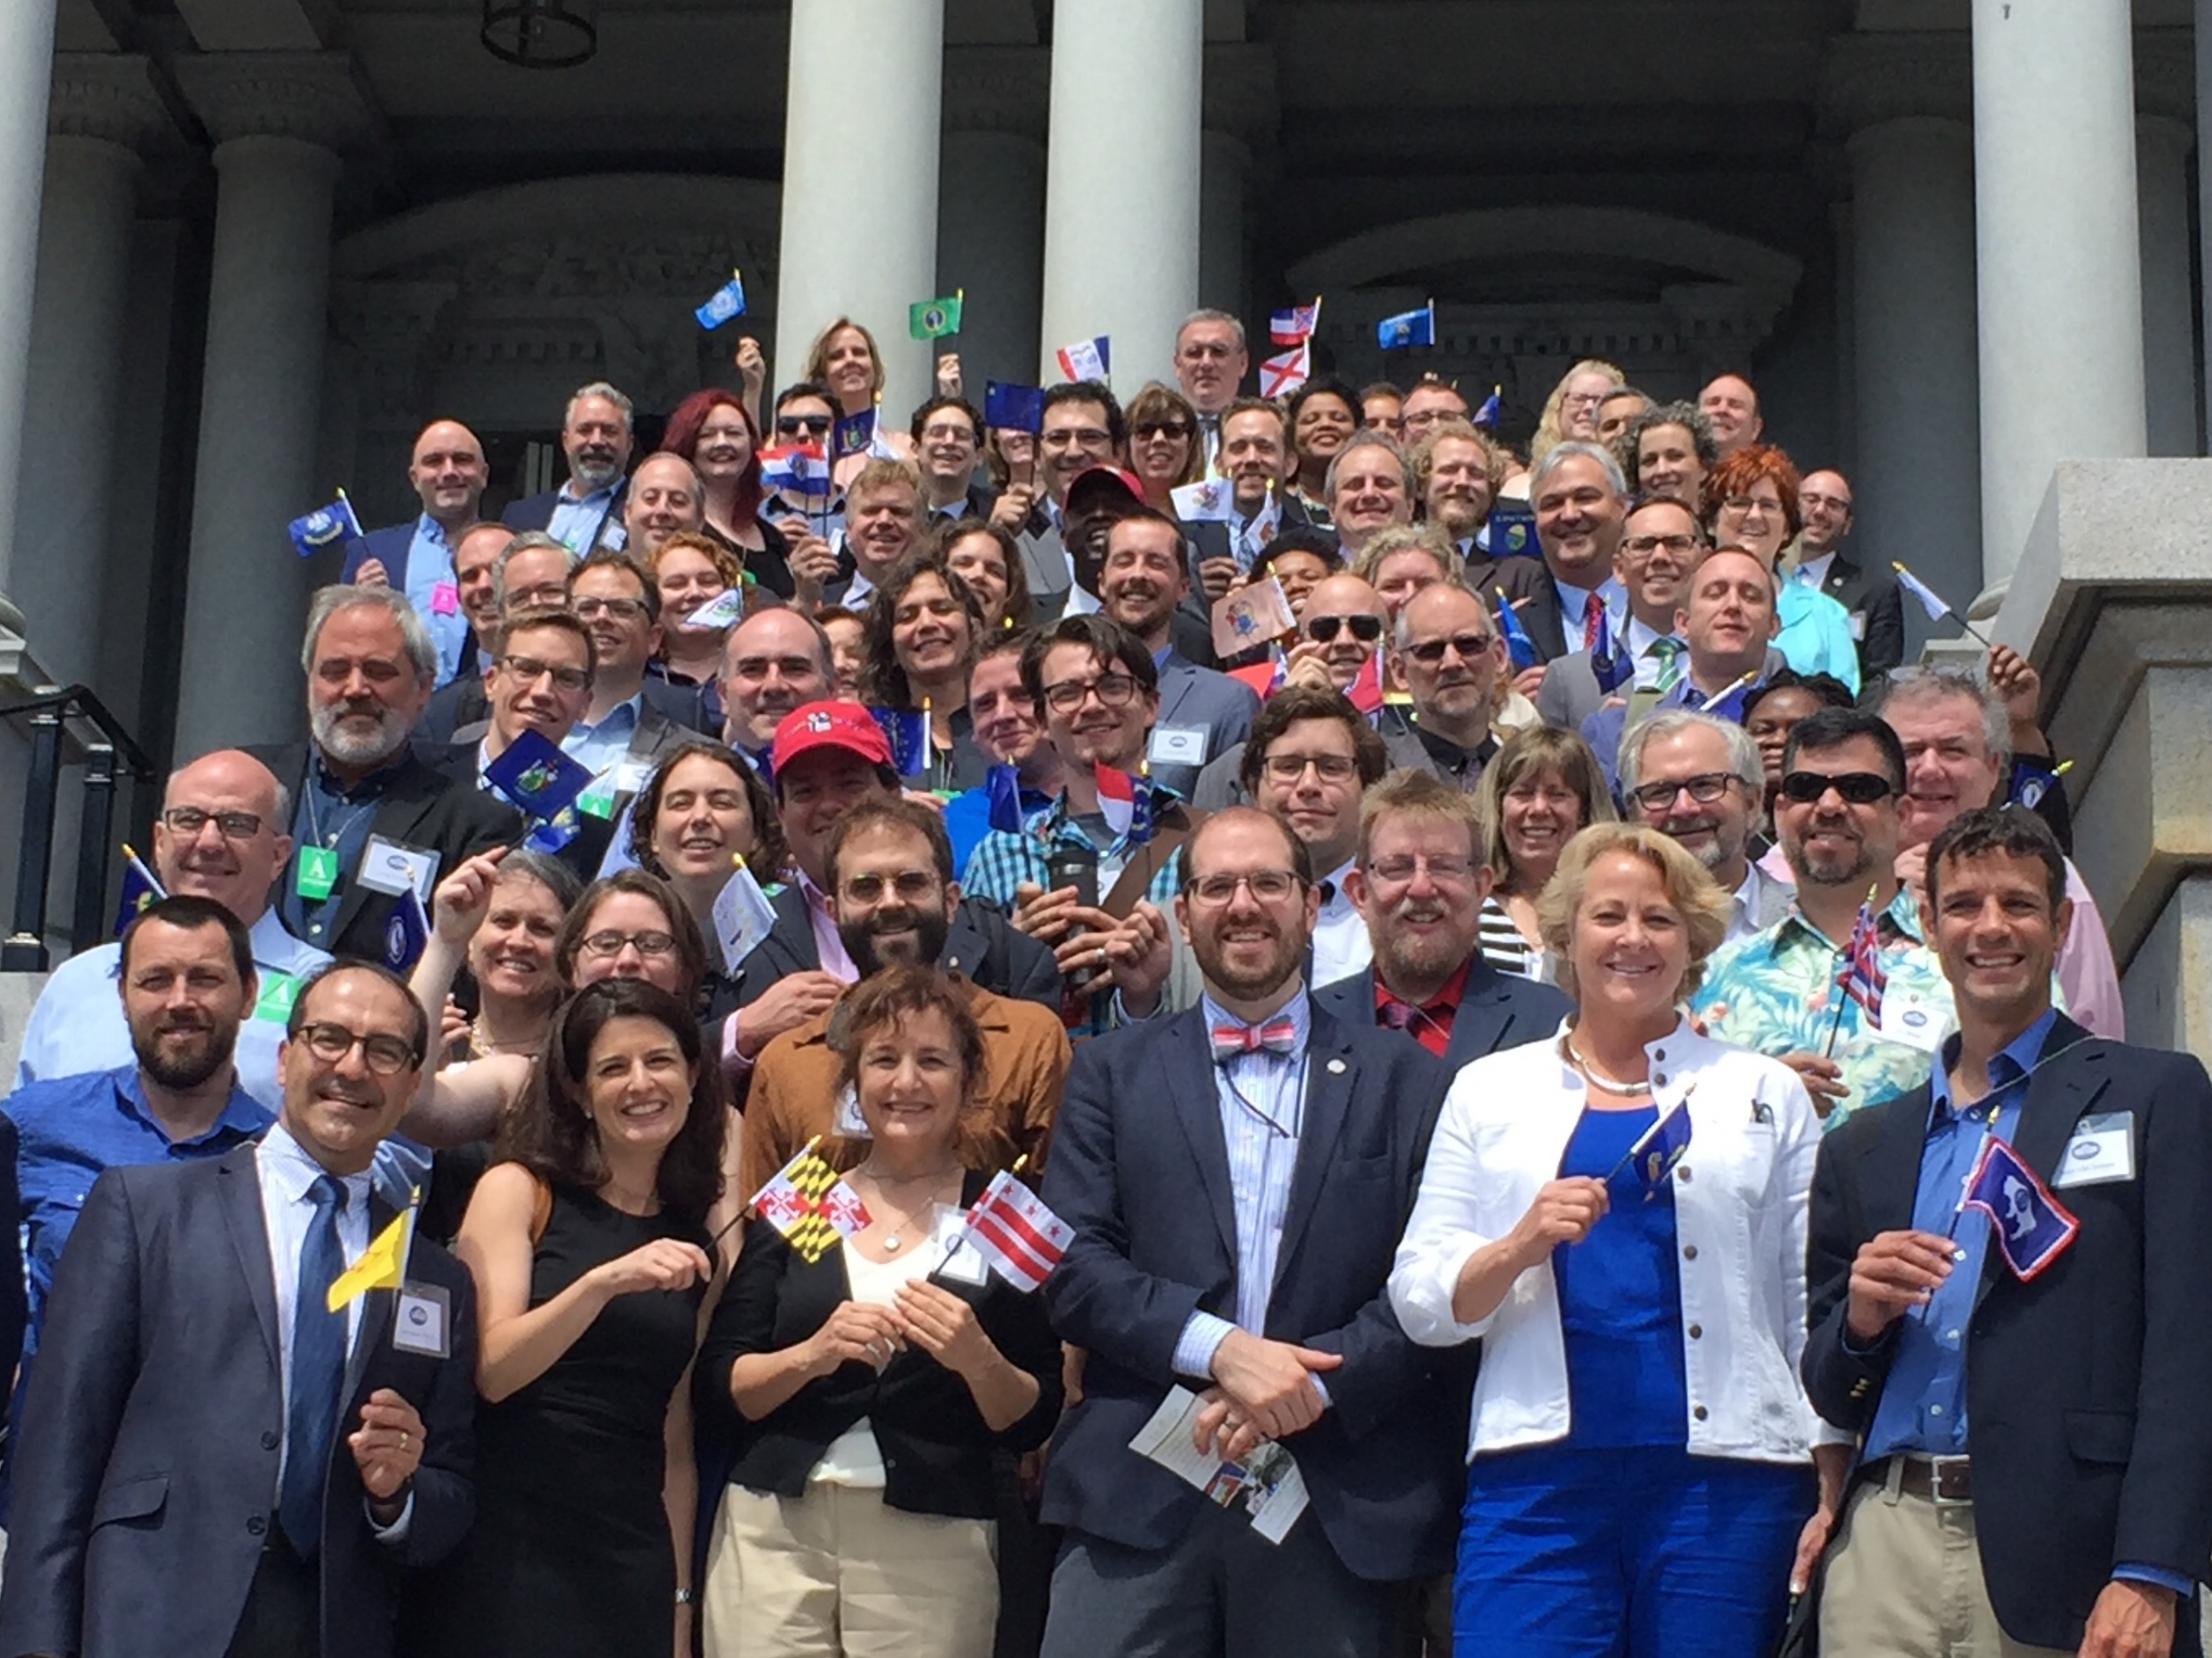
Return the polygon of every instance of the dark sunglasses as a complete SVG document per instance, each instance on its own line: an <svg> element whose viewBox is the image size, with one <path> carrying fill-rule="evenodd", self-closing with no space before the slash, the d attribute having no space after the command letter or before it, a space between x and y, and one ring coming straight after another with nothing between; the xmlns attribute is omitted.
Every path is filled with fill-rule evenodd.
<svg viewBox="0 0 2212 1658"><path fill-rule="evenodd" d="M1441 665L1447 649L1455 650L1462 660L1472 662L1486 656L1493 642L1488 635L1467 634L1442 639L1422 641L1406 646L1404 655L1425 666Z"/></svg>
<svg viewBox="0 0 2212 1658"><path fill-rule="evenodd" d="M774 424L778 435L820 434L827 434L830 429L832 422L830 417L799 416L779 416Z"/></svg>
<svg viewBox="0 0 2212 1658"><path fill-rule="evenodd" d="M1178 439L1189 437L1195 429L1190 424L1179 421L1134 422L1130 429L1133 435L1141 439L1162 436Z"/></svg>
<svg viewBox="0 0 2212 1658"><path fill-rule="evenodd" d="M1383 619L1372 615L1357 614L1348 616L1323 615L1307 617L1303 625L1307 636L1316 643L1327 644L1335 640L1340 632L1348 627L1354 639L1362 643L1373 644L1381 639L1383 629Z"/></svg>
<svg viewBox="0 0 2212 1658"><path fill-rule="evenodd" d="M1897 792L1887 778L1875 773L1854 772L1833 775L1797 769L1783 776L1779 786L1782 797L1797 804L1815 804L1832 789L1848 803L1858 805L1873 805Z"/></svg>

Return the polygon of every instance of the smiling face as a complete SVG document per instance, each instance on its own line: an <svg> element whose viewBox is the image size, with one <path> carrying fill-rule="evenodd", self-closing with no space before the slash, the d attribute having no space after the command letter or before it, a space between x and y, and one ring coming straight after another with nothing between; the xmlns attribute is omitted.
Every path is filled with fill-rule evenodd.
<svg viewBox="0 0 2212 1658"><path fill-rule="evenodd" d="M971 674L968 706L975 743L997 764L1021 765L1045 738L1044 726L1020 679L1018 651L999 651L978 662Z"/></svg>
<svg viewBox="0 0 2212 1658"><path fill-rule="evenodd" d="M730 743L755 752L768 748L782 719L804 704L830 695L830 664L823 659L821 638L805 619L789 607L777 606L750 616L733 629L726 644L721 686L726 711L725 730Z"/></svg>
<svg viewBox="0 0 2212 1658"><path fill-rule="evenodd" d="M1046 726L1051 742L1065 763L1088 772L1096 763L1134 772L1159 706L1156 690L1147 694L1117 659L1101 663L1084 644L1064 642L1049 649L1042 660L1040 679L1046 698ZM1108 698L1125 697L1118 704Z"/></svg>
<svg viewBox="0 0 2212 1658"><path fill-rule="evenodd" d="M1486 726L1495 703L1495 686L1506 660L1485 604L1462 588L1441 583L1414 595L1399 616L1398 644L1392 658L1420 716L1427 720L1439 717L1456 732Z"/></svg>
<svg viewBox="0 0 2212 1658"><path fill-rule="evenodd" d="M661 646L662 627L647 610L645 586L637 571L614 565L582 570L571 583L571 606L591 632L596 675L620 685L642 675L646 664Z"/></svg>
<svg viewBox="0 0 2212 1658"><path fill-rule="evenodd" d="M926 837L905 826L882 822L848 834L841 845L834 875L833 908L838 933L863 978L893 965L933 966L943 951L958 902L958 885L943 882Z"/></svg>
<svg viewBox="0 0 2212 1658"><path fill-rule="evenodd" d="M526 731L535 731L558 745L584 713L590 701L591 653L584 640L565 628L537 627L513 630L504 653L485 681L492 727L505 747Z"/></svg>
<svg viewBox="0 0 2212 1658"><path fill-rule="evenodd" d="M933 682L960 670L969 660L976 646L967 609L937 574L928 571L915 576L901 594L893 611L892 638L893 656L910 682Z"/></svg>
<svg viewBox="0 0 2212 1658"><path fill-rule="evenodd" d="M190 927L149 918L132 933L129 965L119 984L125 1021L138 1065L157 1084L174 1089L194 1089L210 1080L231 1059L238 1029L251 1004L255 984L240 979L225 929L212 923Z"/></svg>
<svg viewBox="0 0 2212 1658"><path fill-rule="evenodd" d="M1375 444L1360 444L1338 459L1331 513L1334 525L1347 546L1359 547L1369 535L1388 525L1410 521L1411 504L1404 471L1391 451Z"/></svg>
<svg viewBox="0 0 2212 1658"><path fill-rule="evenodd" d="M967 582L985 612L987 631L994 632L1001 628L1010 592L1010 575L1003 550L993 535L984 532L971 532L954 539L946 549L947 566Z"/></svg>
<svg viewBox="0 0 2212 1658"><path fill-rule="evenodd" d="M1189 889L1175 901L1178 922L1208 984L1235 999L1262 998L1280 989L1297 974L1319 908L1318 889L1292 882L1285 897L1262 899L1247 880L1237 882L1225 902L1208 903L1199 894L1213 878L1295 873L1284 826L1259 813L1231 811L1210 820L1186 845Z"/></svg>
<svg viewBox="0 0 2212 1658"><path fill-rule="evenodd" d="M1219 319L1188 322L1178 334L1174 361L1175 374L1183 393L1201 414L1218 415L1232 402L1249 365L1247 350L1238 343L1236 328Z"/></svg>
<svg viewBox="0 0 2212 1658"><path fill-rule="evenodd" d="M1471 536L1488 516L1493 497L1486 450L1479 441L1463 437L1439 438L1431 452L1429 477L1425 492L1427 516L1456 540Z"/></svg>
<svg viewBox="0 0 2212 1658"><path fill-rule="evenodd" d="M801 752L776 770L775 779L782 825L795 861L819 887L826 879L825 864L829 834L842 815L859 801L881 791L884 786L873 764L859 754L841 748L825 746Z"/></svg>
<svg viewBox="0 0 2212 1658"><path fill-rule="evenodd" d="M277 781L263 763L238 750L221 750L204 756L173 774L165 791L163 816L154 827L154 865L167 891L173 895L202 897L222 905L250 928L268 908L271 886L293 850L287 825L276 821ZM170 826L170 814L199 814L202 820L189 834ZM244 817L256 820L252 832L235 836L224 829L225 818L233 829L245 829Z"/></svg>
<svg viewBox="0 0 2212 1658"><path fill-rule="evenodd" d="M752 858L758 836L743 782L724 761L707 754L695 754L678 761L664 781L649 842L656 857L672 879L701 881L731 872L733 855Z"/></svg>
<svg viewBox="0 0 2212 1658"><path fill-rule="evenodd" d="M1503 792L1501 808L1501 832L1520 887L1532 893L1547 878L1567 840L1585 825L1581 799L1555 770L1540 769L1517 780Z"/></svg>
<svg viewBox="0 0 2212 1658"><path fill-rule="evenodd" d="M954 492L965 489L974 472L981 448L977 428L964 410L948 406L932 411L919 435L918 458L926 475Z"/></svg>
<svg viewBox="0 0 2212 1658"><path fill-rule="evenodd" d="M1588 441L1598 438L1598 409L1616 386L1611 376L1597 370L1585 370L1570 377L1563 389L1559 412L1561 430L1568 438Z"/></svg>
<svg viewBox="0 0 2212 1658"><path fill-rule="evenodd" d="M674 625L728 591L728 585L716 560L695 546L679 545L662 551L653 568L660 596L664 628Z"/></svg>
<svg viewBox="0 0 2212 1658"><path fill-rule="evenodd" d="M1656 632L1670 633L1691 574L1699 557L1699 528L1688 509L1670 500L1643 506L1627 517L1613 568L1629 596L1632 613Z"/></svg>
<svg viewBox="0 0 2212 1658"><path fill-rule="evenodd" d="M698 477L690 465L674 455L656 455L641 463L626 494L624 510L630 552L648 563L651 555L672 533L699 530L703 521L703 504Z"/></svg>
<svg viewBox="0 0 2212 1658"><path fill-rule="evenodd" d="M1166 644L1170 618L1189 591L1180 535L1171 525L1146 519L1124 519L1110 528L1098 594L1106 614L1155 650Z"/></svg>
<svg viewBox="0 0 2212 1658"><path fill-rule="evenodd" d="M1655 866L1630 851L1607 853L1591 866L1572 923L1567 958L1581 1018L1610 1016L1622 1024L1645 1024L1668 1015L1690 967L1690 932Z"/></svg>
<svg viewBox="0 0 2212 1658"><path fill-rule="evenodd" d="M1336 575L1317 583L1308 595L1300 623L1310 637L1336 623L1330 638L1321 643L1321 659L1333 684L1341 690L1350 686L1373 657L1387 631L1387 607L1372 586L1354 575ZM1354 618L1370 618L1368 623L1355 627Z"/></svg>
<svg viewBox="0 0 2212 1658"><path fill-rule="evenodd" d="M1639 492L1647 496L1663 496L1695 506L1698 500L1706 468L1698 456L1694 434L1686 427L1672 424L1650 427L1640 434L1636 451Z"/></svg>
<svg viewBox="0 0 2212 1658"><path fill-rule="evenodd" d="M1225 418L1222 424L1218 469L1230 479L1237 511L1248 516L1261 510L1274 486L1282 481L1287 463L1285 423L1273 410L1245 409Z"/></svg>
<svg viewBox="0 0 2212 1658"><path fill-rule="evenodd" d="M434 422L417 439L408 475L426 513L441 523L452 525L472 519L490 475L480 442L465 427L454 421Z"/></svg>
<svg viewBox="0 0 2212 1658"><path fill-rule="evenodd" d="M1815 802L1798 802L1784 794L1776 801L1776 826L1784 856L1800 887L1844 887L1862 893L1875 881L1890 875L1899 844L1899 804L1894 793L1864 804L1848 801L1836 789L1826 789ZM1833 778L1859 773L1887 778L1887 762L1881 749L1868 738L1855 738L1830 750L1800 750L1794 760L1795 770Z"/></svg>
<svg viewBox="0 0 2212 1658"><path fill-rule="evenodd" d="M1625 505L1615 493L1605 467L1593 457L1577 453L1565 458L1547 474L1533 502L1539 538L1546 562L1556 580L1578 588L1593 591L1610 575L1623 527Z"/></svg>
<svg viewBox="0 0 2212 1658"><path fill-rule="evenodd" d="M1480 908L1490 889L1490 878L1467 825L1401 811L1379 813L1371 826L1364 864L1348 880L1348 890L1369 927L1379 971L1386 984L1424 983L1449 976L1472 956L1478 939Z"/></svg>
<svg viewBox="0 0 2212 1658"><path fill-rule="evenodd" d="M500 618L493 565L514 534L505 525L485 525L462 537L453 552L457 595L461 609L480 638L488 638Z"/></svg>
<svg viewBox="0 0 2212 1658"><path fill-rule="evenodd" d="M1317 878L1328 876L1349 859L1357 842L1360 807L1365 785L1358 771L1356 744L1347 725L1335 719L1304 719L1291 722L1267 748L1254 803L1286 824L1306 846Z"/></svg>
<svg viewBox="0 0 2212 1658"><path fill-rule="evenodd" d="M1704 726L1672 732L1645 742L1637 771L1637 792L1629 798L1629 818L1646 824L1677 840L1716 877L1726 871L1739 884L1753 806L1752 794L1731 771L1728 741L1722 734ZM1691 786L1710 787L1712 779L1721 779L1719 796L1708 803L1695 798ZM1669 790L1662 804L1654 808L1643 803L1642 790Z"/></svg>
<svg viewBox="0 0 2212 1658"><path fill-rule="evenodd" d="M1906 792L1901 829L1903 846L1926 844L1963 811L1990 805L2000 780L2001 768L1988 744L1982 709L1977 700L1964 695L1934 695L1894 700L1882 710L1884 718L1898 736L1906 755Z"/></svg>
<svg viewBox="0 0 2212 1658"><path fill-rule="evenodd" d="M430 698L434 675L419 671L408 652L398 618L380 604L349 604L331 614L315 639L308 684L310 726L317 746L339 765L364 771L381 764L400 750Z"/></svg>
<svg viewBox="0 0 2212 1658"><path fill-rule="evenodd" d="M1360 423L1353 409L1341 397L1329 392L1319 392L1307 398L1299 406L1292 432L1293 446L1301 460L1325 466L1339 451Z"/></svg>
<svg viewBox="0 0 2212 1658"><path fill-rule="evenodd" d="M1172 406L1146 419L1130 422L1130 468L1148 485L1162 488L1180 483L1190 463L1197 426Z"/></svg>
<svg viewBox="0 0 2212 1658"><path fill-rule="evenodd" d="M822 378L847 413L856 412L869 404L878 383L876 362L865 336L855 327L847 326L834 332L826 344L824 353L825 368Z"/></svg>
<svg viewBox="0 0 2212 1658"><path fill-rule="evenodd" d="M1699 408L1710 423L1717 451L1723 458L1756 441L1763 429L1756 393L1747 381L1735 375L1721 375L1708 383L1699 396Z"/></svg>
<svg viewBox="0 0 2212 1658"><path fill-rule="evenodd" d="M923 1159L953 1147L970 1083L950 1022L939 1008L922 1008L872 1028L861 1035L854 1084L859 1111L874 1141Z"/></svg>
<svg viewBox="0 0 2212 1658"><path fill-rule="evenodd" d="M1977 1016L2005 1028L2020 1028L2034 1020L2049 1003L2052 970L2073 923L2072 903L2063 899L2053 910L2045 867L2039 859L1995 851L1972 857L1946 856L1939 869L1931 872L1935 945L1962 1017Z"/></svg>
<svg viewBox="0 0 2212 1658"><path fill-rule="evenodd" d="M675 945L675 923L659 903L641 893L614 891L603 896L592 908L572 969L576 988L581 989L608 978L639 978L679 998L684 995L682 959Z"/></svg>
<svg viewBox="0 0 2212 1658"><path fill-rule="evenodd" d="M575 399L561 439L575 484L586 493L611 486L622 474L632 454L633 440L629 418L619 406L600 395Z"/></svg>
<svg viewBox="0 0 2212 1658"><path fill-rule="evenodd" d="M1748 546L1770 567L1790 532L1780 490L1772 477L1756 479L1742 494L1723 500L1715 516L1716 539Z"/></svg>
<svg viewBox="0 0 2212 1658"><path fill-rule="evenodd" d="M467 963L483 994L513 1003L549 1004L563 993L556 972L554 947L564 914L557 897L535 878L520 871L503 872L495 884L485 921L468 945Z"/></svg>
<svg viewBox="0 0 2212 1658"><path fill-rule="evenodd" d="M280 1121L301 1148L328 1171L343 1176L366 1171L378 1145L395 1129L411 1103L420 1080L421 1058L413 1058L388 1074L380 1074L361 1040L356 1040L344 1055L326 1060L308 1038L311 1026L412 1053L420 1016L404 991L381 976L340 965L310 985L294 1012L302 1030L278 1049L278 1075L284 1092Z"/></svg>
<svg viewBox="0 0 2212 1658"><path fill-rule="evenodd" d="M879 587L899 561L913 546L918 534L919 503L912 486L904 482L887 483L856 494L848 501L846 534L856 565Z"/></svg>
<svg viewBox="0 0 2212 1658"><path fill-rule="evenodd" d="M656 1019L634 1015L609 1018L592 1042L585 1068L584 1095L602 1148L620 1145L639 1150L664 1149L681 1129L688 1116L695 1078L675 1035Z"/></svg>
<svg viewBox="0 0 2212 1658"><path fill-rule="evenodd" d="M751 433L738 405L724 401L710 408L700 426L691 462L701 482L712 485L734 484L745 473L754 451Z"/></svg>

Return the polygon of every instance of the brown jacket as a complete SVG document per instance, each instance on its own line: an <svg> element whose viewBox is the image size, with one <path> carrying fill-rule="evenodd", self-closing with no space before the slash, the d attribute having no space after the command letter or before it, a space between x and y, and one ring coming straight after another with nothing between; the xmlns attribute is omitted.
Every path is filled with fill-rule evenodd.
<svg viewBox="0 0 2212 1658"><path fill-rule="evenodd" d="M741 1202L750 1199L811 1138L822 1136L827 1159L841 1170L859 1163L866 1145L833 1135L840 1066L826 1038L834 1007L769 1042L755 1066L743 1117L738 1188ZM985 1040L987 1071L982 1095L995 1130L988 1152L991 1167L1008 1166L1018 1155L1029 1158L1025 1176L1040 1172L1071 1058L1069 1041L1057 1013L1033 1003L994 995L958 976Z"/></svg>

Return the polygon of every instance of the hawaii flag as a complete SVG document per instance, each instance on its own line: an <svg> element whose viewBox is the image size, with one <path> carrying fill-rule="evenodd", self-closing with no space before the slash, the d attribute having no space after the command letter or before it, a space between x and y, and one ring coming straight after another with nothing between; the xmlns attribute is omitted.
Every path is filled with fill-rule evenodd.
<svg viewBox="0 0 2212 1658"><path fill-rule="evenodd" d="M816 1150L812 1141L763 1187L752 1203L756 1212L782 1234L795 1252L811 1266L845 1238L865 1229L872 1218L860 1198Z"/></svg>
<svg viewBox="0 0 2212 1658"><path fill-rule="evenodd" d="M966 1234L995 1272L1020 1291L1031 1292L1041 1288L1065 1255L1074 1230L1008 1171L998 1171L966 1216Z"/></svg>

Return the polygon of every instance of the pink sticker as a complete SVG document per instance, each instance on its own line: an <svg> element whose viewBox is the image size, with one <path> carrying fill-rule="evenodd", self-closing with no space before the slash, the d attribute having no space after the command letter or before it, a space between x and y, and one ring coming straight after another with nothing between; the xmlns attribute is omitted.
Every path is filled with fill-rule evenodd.
<svg viewBox="0 0 2212 1658"><path fill-rule="evenodd" d="M432 610L434 615L455 615L458 611L458 600L457 586L449 583L441 583L434 586L432 600Z"/></svg>

